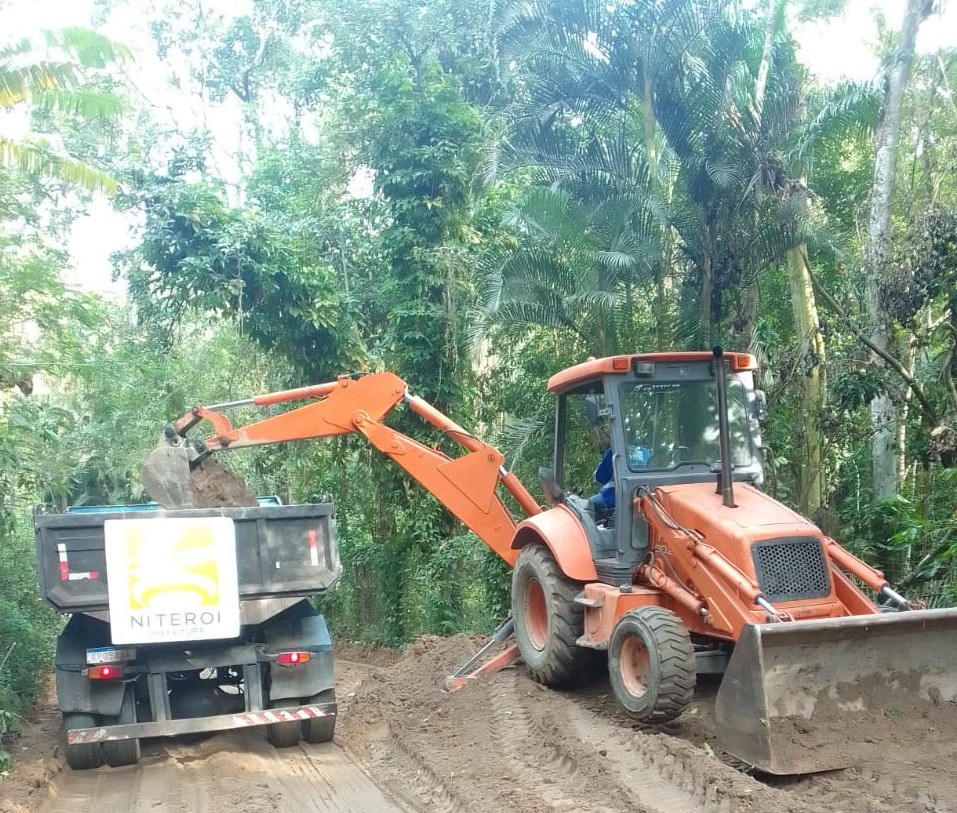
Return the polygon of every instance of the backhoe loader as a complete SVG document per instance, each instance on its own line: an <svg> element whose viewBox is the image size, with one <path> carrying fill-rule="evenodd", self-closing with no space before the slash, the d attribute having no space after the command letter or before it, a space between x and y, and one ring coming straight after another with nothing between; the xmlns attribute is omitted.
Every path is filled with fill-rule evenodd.
<svg viewBox="0 0 957 813"><path fill-rule="evenodd" d="M214 451L357 432L416 479L512 568L512 613L518 650L533 679L553 687L573 686L589 674L597 654L606 650L611 687L620 703L641 722L660 723L677 718L691 702L699 673L723 675L715 702L718 747L760 770L776 774L806 773L843 767L874 756L866 750L876 720L952 713L957 695L957 610L917 610L882 577L804 518L763 492L760 428L764 397L755 387L752 356L715 351L650 353L592 359L555 374L546 386L557 397L553 466L539 471L548 506L543 508L504 464L504 456L416 396L394 374L384 371L192 410L170 426L144 467L144 481L156 500L182 508L190 502L190 471ZM456 458L405 436L383 421L401 403L466 450ZM604 447L611 449L613 506L583 496ZM292 404L309 402L236 428L224 414L235 407ZM205 419L214 433L198 441L186 434ZM526 516L515 520L505 503L515 504Z"/></svg>

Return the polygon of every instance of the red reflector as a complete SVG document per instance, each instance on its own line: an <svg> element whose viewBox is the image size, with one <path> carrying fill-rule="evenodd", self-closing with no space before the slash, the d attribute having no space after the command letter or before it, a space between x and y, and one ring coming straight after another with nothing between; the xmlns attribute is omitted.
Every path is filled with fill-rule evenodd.
<svg viewBox="0 0 957 813"><path fill-rule="evenodd" d="M119 679L123 677L123 667L115 665L90 666L87 673L88 679L103 680Z"/></svg>
<svg viewBox="0 0 957 813"><path fill-rule="evenodd" d="M311 659L311 653L304 651L280 652L277 659L279 664L287 666L291 666L308 663Z"/></svg>

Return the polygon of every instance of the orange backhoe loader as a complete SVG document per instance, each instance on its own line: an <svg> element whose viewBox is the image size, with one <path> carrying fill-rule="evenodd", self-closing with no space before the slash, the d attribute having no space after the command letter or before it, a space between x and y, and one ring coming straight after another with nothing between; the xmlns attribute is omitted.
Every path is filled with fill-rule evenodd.
<svg viewBox="0 0 957 813"><path fill-rule="evenodd" d="M406 390L404 382L391 373L375 373L193 410L171 425L144 469L144 482L156 500L179 507L190 505L189 471L215 450L358 432L419 482L513 568L512 613L519 652L534 679L556 688L578 683L600 651L606 650L611 685L620 703L640 720L659 723L678 717L691 701L698 674L724 674L715 702L719 747L759 769L778 774L804 773L846 766L869 756L874 730L893 718L954 713L957 694L957 610L915 610L879 573L824 535L820 529L763 492L759 421L765 398L754 386L751 356L714 351L624 355L588 361L552 376L547 388L557 396L553 467L539 471L549 507L543 509L504 464L503 455ZM456 458L411 439L383 421L401 403L466 449ZM296 403L310 402L237 429L224 415L230 408ZM215 430L206 440L189 440L186 432L205 419ZM527 516L516 522L502 500L501 484ZM609 482L592 483L592 474L604 450ZM576 496L600 488L598 496Z"/></svg>

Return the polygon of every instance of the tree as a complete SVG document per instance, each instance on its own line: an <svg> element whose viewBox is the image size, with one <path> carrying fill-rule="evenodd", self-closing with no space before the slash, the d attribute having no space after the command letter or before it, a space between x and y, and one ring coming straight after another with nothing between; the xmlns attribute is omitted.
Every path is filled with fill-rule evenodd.
<svg viewBox="0 0 957 813"><path fill-rule="evenodd" d="M83 78L93 70L101 70L130 55L125 48L92 31L73 28L45 34L45 46L42 50L28 39L0 45L0 111L9 111L22 106L32 106L40 111L59 110L91 118L115 116L122 108L118 98L108 92L89 90L83 86ZM114 192L116 184L109 175L83 162L76 160L57 147L57 139L47 134L33 134L19 139L0 133L0 165L29 174L37 174L62 180L88 189Z"/></svg>
<svg viewBox="0 0 957 813"><path fill-rule="evenodd" d="M933 4L927 0L908 0L898 41L886 70L884 102L877 136L874 176L865 260L867 268L867 303L872 325L870 339L874 349L873 363L879 367L884 366L887 353L893 353L893 321L880 299L881 281L885 275L890 244L890 218L904 98L913 63L918 27L931 13ZM871 399L871 420L873 432L872 485L876 498L887 498L897 493L899 481L898 456L898 421L897 408L889 392L884 388Z"/></svg>

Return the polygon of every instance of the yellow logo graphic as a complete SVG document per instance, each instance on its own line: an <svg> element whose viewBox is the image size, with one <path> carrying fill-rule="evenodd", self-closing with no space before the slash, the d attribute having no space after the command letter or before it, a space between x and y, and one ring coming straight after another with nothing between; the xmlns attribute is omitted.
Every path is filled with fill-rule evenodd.
<svg viewBox="0 0 957 813"><path fill-rule="evenodd" d="M177 533L158 539L156 534L146 534L141 526L128 528L125 540L125 553L128 564L127 584L130 610L137 610L174 607L181 609L192 607L215 607L220 601L219 562L214 534L206 524L188 524L177 529Z"/></svg>

